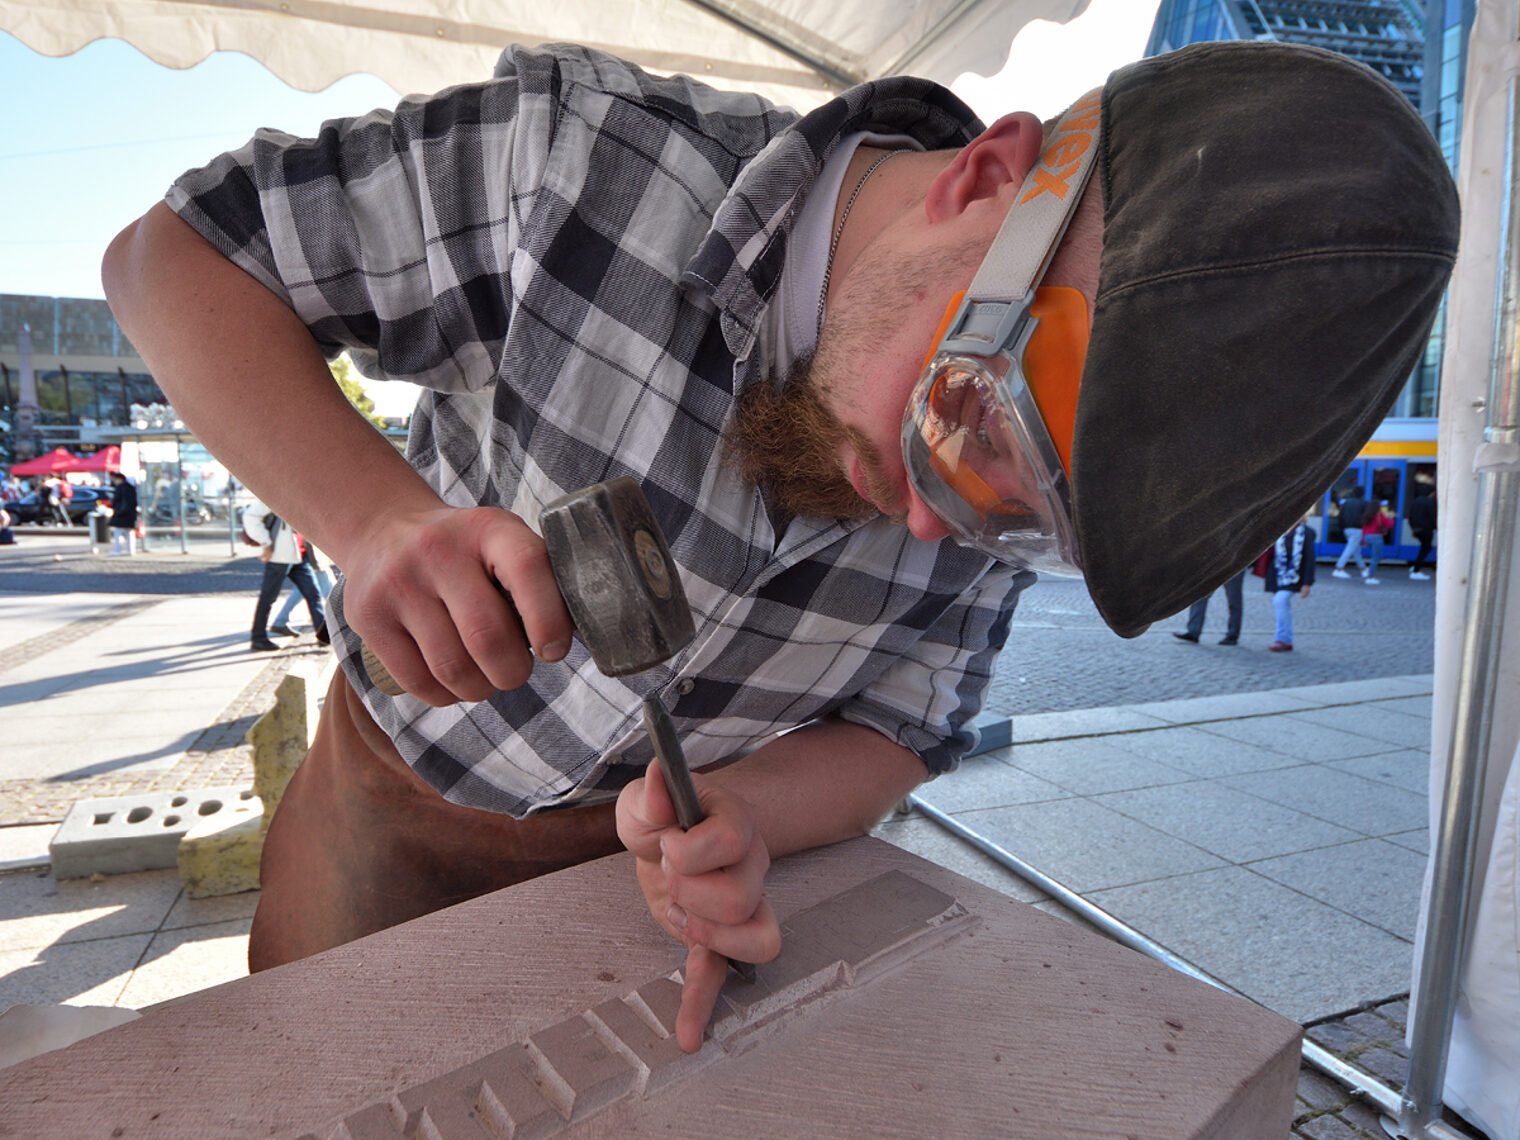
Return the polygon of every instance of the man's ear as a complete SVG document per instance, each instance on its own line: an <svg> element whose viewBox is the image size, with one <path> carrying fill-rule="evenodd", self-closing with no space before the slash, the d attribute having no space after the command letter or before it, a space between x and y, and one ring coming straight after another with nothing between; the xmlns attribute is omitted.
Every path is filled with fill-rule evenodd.
<svg viewBox="0 0 1520 1140"><path fill-rule="evenodd" d="M969 204L983 198L993 197L1008 183L1020 184L1038 159L1043 143L1043 126L1036 116L1027 112L1015 112L999 119L959 152L932 182L927 193L925 207L931 222L938 222L957 215Z"/></svg>

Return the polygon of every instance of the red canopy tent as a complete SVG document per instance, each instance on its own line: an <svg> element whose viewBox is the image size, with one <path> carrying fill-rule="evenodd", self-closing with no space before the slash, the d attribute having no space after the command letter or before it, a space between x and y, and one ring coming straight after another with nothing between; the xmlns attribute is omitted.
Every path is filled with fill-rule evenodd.
<svg viewBox="0 0 1520 1140"><path fill-rule="evenodd" d="M80 469L77 465L80 461L77 457L65 449L60 447L42 456L14 464L9 471L11 475L17 477L27 477L58 473Z"/></svg>
<svg viewBox="0 0 1520 1140"><path fill-rule="evenodd" d="M72 472L104 472L120 470L120 446L110 445L90 455L78 458L65 470Z"/></svg>

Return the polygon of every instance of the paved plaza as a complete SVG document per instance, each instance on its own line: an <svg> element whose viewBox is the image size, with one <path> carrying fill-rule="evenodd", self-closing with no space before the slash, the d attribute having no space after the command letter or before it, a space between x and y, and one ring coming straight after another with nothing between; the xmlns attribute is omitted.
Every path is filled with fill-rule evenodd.
<svg viewBox="0 0 1520 1140"><path fill-rule="evenodd" d="M1310 598L1295 604L1296 652L1271 654L1272 609L1257 580L1248 578L1242 644L1221 648L1225 599L1216 595L1201 643L1178 642L1179 616L1128 642L1106 631L1078 583L1045 582L1028 592L1015 618L987 711L1011 718L1012 744L977 756L920 791L921 797L1252 999L1310 1026L1309 1033L1349 1057L1371 1056L1397 1085L1413 935L1425 855L1434 583L1410 581L1403 567L1387 567L1378 586L1330 578L1327 565ZM144 1007L240 975L255 894L189 901L172 870L57 882L44 865L47 839L75 799L250 782L245 733L292 662L326 659L308 632L276 655L247 652L248 626L261 567L224 540L128 559L93 558L81 536L23 532L20 547L0 549L0 858L0 904L0 1008L19 1003ZM876 834L970 877L1068 919L1063 907L916 812L887 819ZM1306 1070L1295 1134L1315 1140L1372 1135L1372 1113Z"/></svg>

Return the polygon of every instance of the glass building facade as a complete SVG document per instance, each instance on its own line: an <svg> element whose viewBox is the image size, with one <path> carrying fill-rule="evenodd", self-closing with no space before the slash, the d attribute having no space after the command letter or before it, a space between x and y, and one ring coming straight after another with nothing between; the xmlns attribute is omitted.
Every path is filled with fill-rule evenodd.
<svg viewBox="0 0 1520 1140"><path fill-rule="evenodd" d="M22 398L20 345L23 326L30 333L30 362L36 386L36 405L30 418L39 437L27 442L21 453L50 450L54 446L76 447L82 428L127 426L131 406L164 402L164 396L140 357L120 329L105 300L0 293L0 423L0 463L17 454L13 432Z"/></svg>

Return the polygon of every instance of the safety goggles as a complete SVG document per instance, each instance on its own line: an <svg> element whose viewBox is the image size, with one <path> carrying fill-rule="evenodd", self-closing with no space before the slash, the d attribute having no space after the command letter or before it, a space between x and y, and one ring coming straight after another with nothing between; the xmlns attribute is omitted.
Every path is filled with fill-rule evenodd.
<svg viewBox="0 0 1520 1140"><path fill-rule="evenodd" d="M1037 287L1080 199L1096 158L1101 90L1095 90L1076 103L1056 126L968 289L954 298L905 411L902 444L907 475L914 492L950 530L955 541L980 549L1003 562L1058 576L1079 577L1067 463L1047 424L1051 407L1043 415L1038 392L1060 387L1074 393L1085 353L1087 330L1086 301L1074 290Z"/></svg>

